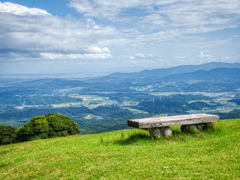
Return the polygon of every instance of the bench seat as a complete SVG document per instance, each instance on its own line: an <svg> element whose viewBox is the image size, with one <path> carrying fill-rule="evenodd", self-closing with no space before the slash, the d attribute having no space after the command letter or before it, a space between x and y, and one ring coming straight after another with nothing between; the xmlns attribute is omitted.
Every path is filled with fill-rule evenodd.
<svg viewBox="0 0 240 180"><path fill-rule="evenodd" d="M183 131L188 130L191 128L198 130L202 129L201 128L201 124L203 124L207 125L212 123L213 122L218 122L219 120L219 116L215 115L205 114L191 114L189 115L182 115L172 116L156 117L150 118L136 119L132 119L128 120L128 126L141 129L148 130L151 136L158 136L158 137L162 134L163 136L167 136L171 135L172 132L169 126L180 125L181 125L181 130Z"/></svg>
<svg viewBox="0 0 240 180"><path fill-rule="evenodd" d="M192 114L190 115L184 115L172 116L156 117L150 118L136 119L132 119L128 120L128 126L134 127L135 128L144 129L160 127L164 127L176 125L184 125L199 124L213 122L218 122L219 120L219 116L215 115L205 114Z"/></svg>

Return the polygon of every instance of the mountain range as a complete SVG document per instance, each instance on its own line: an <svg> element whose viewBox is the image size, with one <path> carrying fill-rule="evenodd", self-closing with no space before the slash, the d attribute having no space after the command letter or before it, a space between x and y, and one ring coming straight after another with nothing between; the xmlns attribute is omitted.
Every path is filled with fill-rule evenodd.
<svg viewBox="0 0 240 180"><path fill-rule="evenodd" d="M144 70L139 72L131 73L114 73L103 77L97 78L91 78L90 81L107 82L119 82L117 83L130 81L133 82L145 82L146 80L150 83L153 83L159 81L182 81L196 79L200 80L201 79L205 79L229 77L239 77L240 71L240 63L236 63L232 64L230 63L210 62L212 63L208 63L200 65L190 65L180 66L169 68L158 69L148 70Z"/></svg>

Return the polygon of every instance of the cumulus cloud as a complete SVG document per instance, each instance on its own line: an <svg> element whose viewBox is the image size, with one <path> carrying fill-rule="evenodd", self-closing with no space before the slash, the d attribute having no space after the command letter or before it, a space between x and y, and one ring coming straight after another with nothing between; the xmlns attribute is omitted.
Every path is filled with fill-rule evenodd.
<svg viewBox="0 0 240 180"><path fill-rule="evenodd" d="M34 58L41 58L41 57L53 59L58 58L75 59L77 58L82 59L86 58L87 59L93 58L94 59L103 59L111 57L109 48L105 44L106 39L116 36L117 32L114 28L105 26L96 25L92 19L78 19L71 17L62 18L50 15L43 10L31 8L11 3L1 3L0 14L0 43L1 41L0 50L1 54L10 59L19 57Z"/></svg>
<svg viewBox="0 0 240 180"><path fill-rule="evenodd" d="M8 2L2 3L0 1L0 12L11 13L11 14L20 15L51 15L46 11L41 9L35 8L29 8L21 5Z"/></svg>

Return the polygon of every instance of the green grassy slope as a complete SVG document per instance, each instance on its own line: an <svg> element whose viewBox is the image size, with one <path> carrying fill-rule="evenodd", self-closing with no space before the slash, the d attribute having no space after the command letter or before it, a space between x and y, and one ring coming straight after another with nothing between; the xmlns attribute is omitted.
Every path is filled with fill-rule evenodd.
<svg viewBox="0 0 240 180"><path fill-rule="evenodd" d="M215 123L215 129L202 132L187 134L180 132L180 126L173 126L174 136L168 138L152 139L148 136L148 132L136 129L110 132L100 134L84 135L80 135L27 142L16 144L0 146L0 179L164 179L240 179L240 119L235 120L226 120Z"/></svg>

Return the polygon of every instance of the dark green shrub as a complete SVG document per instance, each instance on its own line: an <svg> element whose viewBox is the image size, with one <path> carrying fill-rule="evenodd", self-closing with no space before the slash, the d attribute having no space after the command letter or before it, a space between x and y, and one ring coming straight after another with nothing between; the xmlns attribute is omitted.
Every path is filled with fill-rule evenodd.
<svg viewBox="0 0 240 180"><path fill-rule="evenodd" d="M20 142L32 140L42 139L65 136L77 134L80 132L79 129L78 124L73 121L70 117L57 113L56 114L50 113L50 114L43 116L42 115L33 117L32 119L23 126L17 130L17 138Z"/></svg>
<svg viewBox="0 0 240 180"><path fill-rule="evenodd" d="M0 125L0 145L9 144L16 142L16 129L10 126L8 126Z"/></svg>

